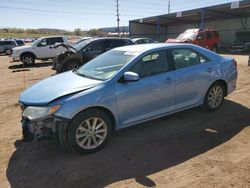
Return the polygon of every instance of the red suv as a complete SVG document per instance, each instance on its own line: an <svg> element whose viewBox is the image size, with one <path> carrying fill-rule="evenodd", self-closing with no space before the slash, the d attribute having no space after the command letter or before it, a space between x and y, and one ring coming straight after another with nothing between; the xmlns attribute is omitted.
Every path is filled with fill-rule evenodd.
<svg viewBox="0 0 250 188"><path fill-rule="evenodd" d="M218 31L211 29L189 29L179 35L176 39L170 39L166 40L166 43L190 43L198 45L209 49L213 51L217 52L218 46L219 41L220 43L220 37Z"/></svg>

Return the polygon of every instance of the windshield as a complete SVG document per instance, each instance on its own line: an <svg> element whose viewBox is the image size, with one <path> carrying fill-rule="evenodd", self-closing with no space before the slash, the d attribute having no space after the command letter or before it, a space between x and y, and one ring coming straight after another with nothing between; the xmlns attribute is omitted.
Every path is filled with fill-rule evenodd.
<svg viewBox="0 0 250 188"><path fill-rule="evenodd" d="M93 39L86 39L88 40L84 40L75 44L73 47L78 51L80 50L89 43L93 41Z"/></svg>
<svg viewBox="0 0 250 188"><path fill-rule="evenodd" d="M114 75L127 63L134 57L136 56L136 55L126 51L125 51L112 50L105 53L90 61L86 64L79 68L76 72L76 74L93 79L102 80L106 80L110 78Z"/></svg>
<svg viewBox="0 0 250 188"><path fill-rule="evenodd" d="M188 31L183 33L182 33L175 39L180 40L185 40L190 39L191 40L195 40L197 35L197 32Z"/></svg>
<svg viewBox="0 0 250 188"><path fill-rule="evenodd" d="M35 40L32 44L33 47L36 47L40 41L40 39L36 39L38 40Z"/></svg>

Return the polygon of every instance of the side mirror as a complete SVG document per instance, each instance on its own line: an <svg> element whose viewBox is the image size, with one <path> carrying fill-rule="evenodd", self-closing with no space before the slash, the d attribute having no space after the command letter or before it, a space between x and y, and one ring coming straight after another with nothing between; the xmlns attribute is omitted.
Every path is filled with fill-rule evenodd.
<svg viewBox="0 0 250 188"><path fill-rule="evenodd" d="M128 82L131 82L138 81L140 78L138 74L134 72L125 72L124 75L124 80Z"/></svg>

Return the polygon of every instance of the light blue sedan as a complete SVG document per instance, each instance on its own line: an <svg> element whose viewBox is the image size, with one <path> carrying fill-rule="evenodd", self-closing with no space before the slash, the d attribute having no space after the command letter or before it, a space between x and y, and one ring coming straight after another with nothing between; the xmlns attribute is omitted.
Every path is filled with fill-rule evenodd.
<svg viewBox="0 0 250 188"><path fill-rule="evenodd" d="M201 47L189 44L146 44L144 45L136 45L117 48L107 52L92 60L75 71L71 71L54 76L41 81L24 91L21 95L19 101L23 110L22 115L22 123L24 140L30 140L36 138L46 137L56 134L61 145L72 148L84 153L90 153L98 150L102 148L108 140L112 131L120 129L194 107L202 106L209 111L214 111L219 108L223 101L224 97L228 95L235 90L237 77L237 63L234 59L226 58Z"/></svg>

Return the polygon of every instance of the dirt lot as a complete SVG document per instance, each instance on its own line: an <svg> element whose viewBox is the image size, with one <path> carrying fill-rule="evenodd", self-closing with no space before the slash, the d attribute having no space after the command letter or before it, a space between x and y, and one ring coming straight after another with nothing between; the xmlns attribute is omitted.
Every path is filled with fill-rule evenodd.
<svg viewBox="0 0 250 188"><path fill-rule="evenodd" d="M0 56L0 75L1 79L0 90L0 188L11 187L85 187L172 187L250 187L250 69L247 65L248 56L237 56L239 73L237 91L228 97L222 107L214 113L207 113L197 108L163 118L115 133L109 143L103 150L91 155L82 155L75 152L66 152L60 149L55 141L45 140L39 142L21 143L20 110L17 102L19 94L24 88L41 79L54 74L49 62L39 63L34 67L22 70L22 65L18 63L9 63L10 57Z"/></svg>

